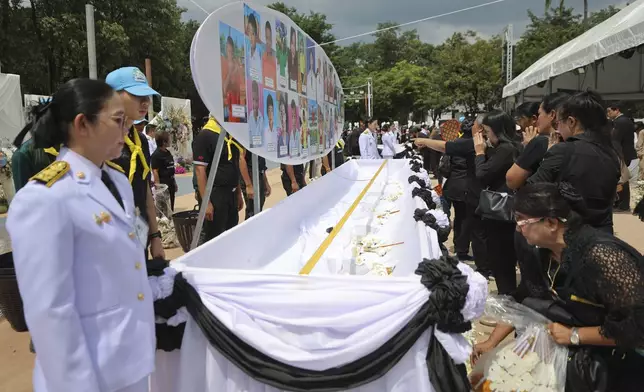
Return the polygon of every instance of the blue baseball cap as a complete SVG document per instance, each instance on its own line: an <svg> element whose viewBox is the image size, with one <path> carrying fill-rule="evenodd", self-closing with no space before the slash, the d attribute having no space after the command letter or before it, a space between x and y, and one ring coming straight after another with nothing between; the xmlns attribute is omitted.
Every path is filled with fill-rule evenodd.
<svg viewBox="0 0 644 392"><path fill-rule="evenodd" d="M149 86L146 76L136 67L123 67L109 73L106 78L106 83L110 85L114 90L119 91L125 90L127 92L135 96L142 96L161 95Z"/></svg>

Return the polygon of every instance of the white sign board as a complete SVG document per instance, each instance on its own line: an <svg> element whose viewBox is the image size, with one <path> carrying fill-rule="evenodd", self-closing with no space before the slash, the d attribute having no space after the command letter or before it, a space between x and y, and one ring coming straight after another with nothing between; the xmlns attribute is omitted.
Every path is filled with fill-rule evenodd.
<svg viewBox="0 0 644 392"><path fill-rule="evenodd" d="M194 82L204 103L216 120L247 149L271 161L290 164L298 164L321 157L330 151L340 136L344 120L342 87L337 72L322 49L287 16L269 8L242 2L233 2L214 11L201 25L193 40L191 51L191 66Z"/></svg>

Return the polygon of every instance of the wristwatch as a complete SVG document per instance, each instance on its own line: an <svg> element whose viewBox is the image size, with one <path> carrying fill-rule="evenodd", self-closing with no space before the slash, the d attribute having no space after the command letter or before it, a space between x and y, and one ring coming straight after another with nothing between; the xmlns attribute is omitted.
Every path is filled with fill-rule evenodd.
<svg viewBox="0 0 644 392"><path fill-rule="evenodd" d="M576 346L580 344L580 341L579 332L577 328L572 328L571 331L570 342L571 344Z"/></svg>

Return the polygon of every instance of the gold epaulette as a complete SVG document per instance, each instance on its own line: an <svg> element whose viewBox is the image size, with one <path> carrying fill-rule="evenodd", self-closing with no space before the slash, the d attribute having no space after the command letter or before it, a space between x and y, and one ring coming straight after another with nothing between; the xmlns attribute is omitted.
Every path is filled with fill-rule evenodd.
<svg viewBox="0 0 644 392"><path fill-rule="evenodd" d="M123 168L119 165L113 162L109 161L105 161L105 164L114 169L124 174L125 174L125 172Z"/></svg>
<svg viewBox="0 0 644 392"><path fill-rule="evenodd" d="M370 131L367 130L363 131L363 134L368 134L369 132Z"/></svg>
<svg viewBox="0 0 644 392"><path fill-rule="evenodd" d="M55 161L47 167L29 179L45 184L48 187L50 187L70 170L70 167L68 163L64 161Z"/></svg>

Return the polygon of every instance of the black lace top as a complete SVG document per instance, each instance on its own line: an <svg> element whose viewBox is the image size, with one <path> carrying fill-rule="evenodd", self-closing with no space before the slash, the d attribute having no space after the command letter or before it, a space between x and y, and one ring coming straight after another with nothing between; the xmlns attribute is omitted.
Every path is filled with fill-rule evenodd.
<svg viewBox="0 0 644 392"><path fill-rule="evenodd" d="M585 306L600 311L603 322L600 326L600 333L607 338L615 339L617 344L625 348L639 349L644 348L644 259L638 251L616 237L586 225L576 230L570 230L564 236L567 247L563 250L561 265L558 272L556 260L549 264L550 252L544 249L534 250L533 257L529 258L524 257L521 266L522 281L515 297L519 302L528 297L551 298L550 286L554 278L553 289L564 302L565 309L574 314Z"/></svg>

